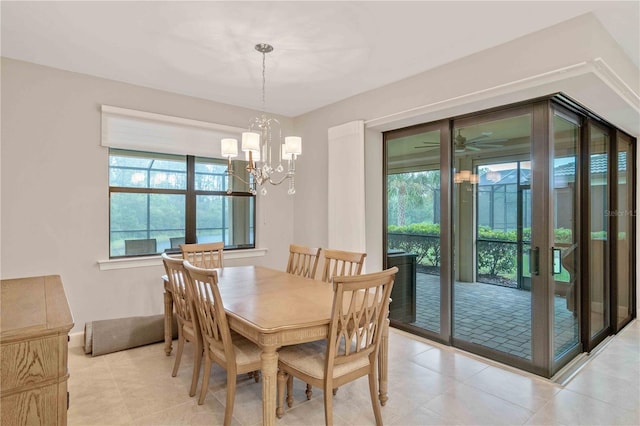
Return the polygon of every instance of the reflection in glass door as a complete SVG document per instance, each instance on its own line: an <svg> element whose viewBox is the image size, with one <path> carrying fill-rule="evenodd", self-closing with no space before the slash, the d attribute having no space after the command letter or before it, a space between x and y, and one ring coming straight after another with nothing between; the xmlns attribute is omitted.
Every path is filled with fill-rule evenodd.
<svg viewBox="0 0 640 426"><path fill-rule="evenodd" d="M629 136L621 134L618 136L617 151L617 188L617 208L607 213L612 217L615 228L614 235L617 235L616 249L617 267L614 283L616 283L615 291L616 291L615 317L616 332L633 318L633 284L635 275L632 246L632 238L636 212L632 209L634 199L633 194L634 183L632 166L633 162L633 142Z"/></svg>
<svg viewBox="0 0 640 426"><path fill-rule="evenodd" d="M589 173L589 205L591 213L589 219L589 282L588 293L584 300L586 307L584 311L589 317L589 345L592 347L605 337L604 333L609 329L609 248L608 217L606 213L609 209L609 134L603 129L592 124L589 127L589 152L590 156Z"/></svg>
<svg viewBox="0 0 640 426"><path fill-rule="evenodd" d="M453 334L454 342L463 347L468 346L478 352L498 352L509 358L519 358L524 363L532 363L532 298L528 258L531 230L531 114L527 112L487 121L457 121L454 130L454 253Z"/></svg>
<svg viewBox="0 0 640 426"><path fill-rule="evenodd" d="M551 283L553 302L553 340L554 358L556 362L572 349L577 347L580 340L579 331L580 269L578 203L576 188L580 123L579 118L573 114L556 108L553 117L553 172L551 209L553 218L552 279Z"/></svg>

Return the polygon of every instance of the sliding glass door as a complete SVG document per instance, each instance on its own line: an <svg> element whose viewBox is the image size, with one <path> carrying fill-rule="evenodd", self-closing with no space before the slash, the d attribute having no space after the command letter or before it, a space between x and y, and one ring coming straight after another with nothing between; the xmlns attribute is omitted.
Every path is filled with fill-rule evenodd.
<svg viewBox="0 0 640 426"><path fill-rule="evenodd" d="M384 189L385 193L384 222L385 266L399 266L389 315L393 326L547 377L555 375L578 354L589 350L633 319L635 311L635 195L635 140L563 97L554 97L388 132L384 136Z"/></svg>
<svg viewBox="0 0 640 426"><path fill-rule="evenodd" d="M552 221L552 262L550 286L553 300L552 307L553 335L553 363L557 366L562 364L562 360L575 355L580 349L579 307L581 275L579 242L580 234L580 208L578 194L578 184L579 146L581 130L580 117L562 108L554 106L551 120L553 160L552 165L552 196L550 202Z"/></svg>
<svg viewBox="0 0 640 426"><path fill-rule="evenodd" d="M394 133L387 138L385 146L386 166L387 170L385 184L387 197L386 220L387 224L386 241L387 250L386 261L388 267L397 266L399 271L395 281L390 308L390 320L395 325L437 337L441 332L441 260L442 254L441 239L442 219L440 206L441 202L441 147L442 129L438 126L421 126Z"/></svg>
<svg viewBox="0 0 640 426"><path fill-rule="evenodd" d="M614 312L613 316L616 331L632 320L633 316L633 311L635 264L633 256L635 221L636 211L632 208L635 204L634 189L634 181L635 171L633 167L634 147L632 139L627 135L618 132L616 151L617 166L613 168L616 173L615 199L617 203L617 208L608 212L612 220L612 234L616 242L614 246L617 261L615 273L611 280L615 285L611 287L615 294Z"/></svg>
<svg viewBox="0 0 640 426"><path fill-rule="evenodd" d="M533 211L540 213L543 209L544 192L539 189L546 184L545 180L538 181L532 170L532 161L536 150L544 145L545 141L534 127L534 109L528 106L453 121L453 221L454 225L453 248L454 263L452 309L452 339L455 346L529 370L541 369L545 361L534 359L534 347L544 341L534 342L534 324L542 324L547 322L545 311L534 312L534 306L543 306L541 299L534 305L534 297L544 298L546 293L531 291L544 285L540 271L547 259L540 256L541 246L546 242L532 241L532 235L544 235L546 222L533 220ZM534 147L535 136L540 139Z"/></svg>

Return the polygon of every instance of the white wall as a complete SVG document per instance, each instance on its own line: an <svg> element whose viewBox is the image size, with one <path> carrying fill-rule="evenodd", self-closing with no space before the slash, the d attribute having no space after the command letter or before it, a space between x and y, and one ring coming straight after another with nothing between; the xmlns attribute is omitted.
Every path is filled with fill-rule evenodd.
<svg viewBox="0 0 640 426"><path fill-rule="evenodd" d="M61 274L78 331L90 320L162 313L162 295L159 278L162 266L100 271L96 262L108 258L108 151L100 146L100 104L104 104L243 127L256 112L217 103L48 68L3 58L1 74L2 104L0 277L5 278L49 274ZM592 16L586 15L557 26L304 115L292 120L280 117L285 129L294 128L304 141L303 153L297 164L296 196L288 198L285 188L271 189L266 198L258 197L258 245L269 249L265 257L233 261L226 264L252 263L284 268L289 242L327 247L327 131L329 127L362 118L367 122L365 149L367 270L373 271L382 267L382 159L380 131L443 118L561 90L637 137L640 133L638 110L630 106L616 81L591 73L554 73L548 78L526 79L575 64L602 58L635 93L640 92L639 72Z"/></svg>
<svg viewBox="0 0 640 426"><path fill-rule="evenodd" d="M8 278L52 274L61 274L75 322L74 332L82 330L86 321L162 313L161 265L117 270L99 270L97 261L109 258L108 149L100 146L101 128L100 105L104 104L246 128L250 120L257 112L193 98L130 85L3 58L1 79L2 95L1 206L1 278ZM261 264L285 268L289 243L292 239L293 201L286 193L286 188L270 188L267 197L258 196L258 246L268 248L267 256L225 262L229 265L241 263ZM291 119L279 117L284 129L291 129Z"/></svg>
<svg viewBox="0 0 640 426"><path fill-rule="evenodd" d="M382 267L382 131L459 115L562 91L611 122L637 137L640 133L640 106L637 96L640 91L640 72L592 15L584 15L543 31L535 33L421 74L345 100L296 118L294 125L305 141L305 153L299 164L298 191L294 204L295 214L294 239L305 244L326 246L327 214L324 204L327 194L325 173L327 169L327 128L362 118L368 126L365 137L366 181L367 269L373 271ZM619 78L601 69L604 63L612 68ZM625 84L636 94L623 94Z"/></svg>

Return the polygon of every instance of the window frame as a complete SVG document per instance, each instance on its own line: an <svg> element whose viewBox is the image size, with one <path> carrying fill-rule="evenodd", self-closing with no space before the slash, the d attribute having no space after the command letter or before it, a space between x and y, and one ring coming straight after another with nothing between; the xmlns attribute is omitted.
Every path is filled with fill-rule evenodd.
<svg viewBox="0 0 640 426"><path fill-rule="evenodd" d="M257 197L248 191L234 191L228 192L225 188L221 190L196 190L196 174L195 170L197 159L201 159L211 163L226 164L226 160L216 158L186 154L173 154L117 148L113 147L109 149L109 159L114 152L133 153L142 156L170 155L184 158L186 165L186 189L112 186L109 182L109 259L116 260L154 256L158 256L161 252L131 255L112 255L111 238L111 206L112 194L117 193L185 195L185 243L195 243L197 239L197 196L219 196L231 199L235 197L253 197L253 208L250 215L250 223L246 223L247 229L254 234L250 244L236 245L225 245L225 250L237 250L256 249L257 223L256 219L257 207ZM178 249L167 249L166 252L179 252ZM111 166L109 161L109 171Z"/></svg>

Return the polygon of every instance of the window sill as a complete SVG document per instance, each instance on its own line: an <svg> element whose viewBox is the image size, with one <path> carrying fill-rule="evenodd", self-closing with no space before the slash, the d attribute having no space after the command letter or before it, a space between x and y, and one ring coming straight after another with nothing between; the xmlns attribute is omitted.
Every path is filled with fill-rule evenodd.
<svg viewBox="0 0 640 426"><path fill-rule="evenodd" d="M100 271L105 270L124 269L140 267L161 266L162 264L161 256L157 255L152 256L125 258L102 260L97 261ZM255 248L257 249L236 250L223 252L225 260L230 259L234 259L258 257L265 256L268 250L265 248Z"/></svg>

